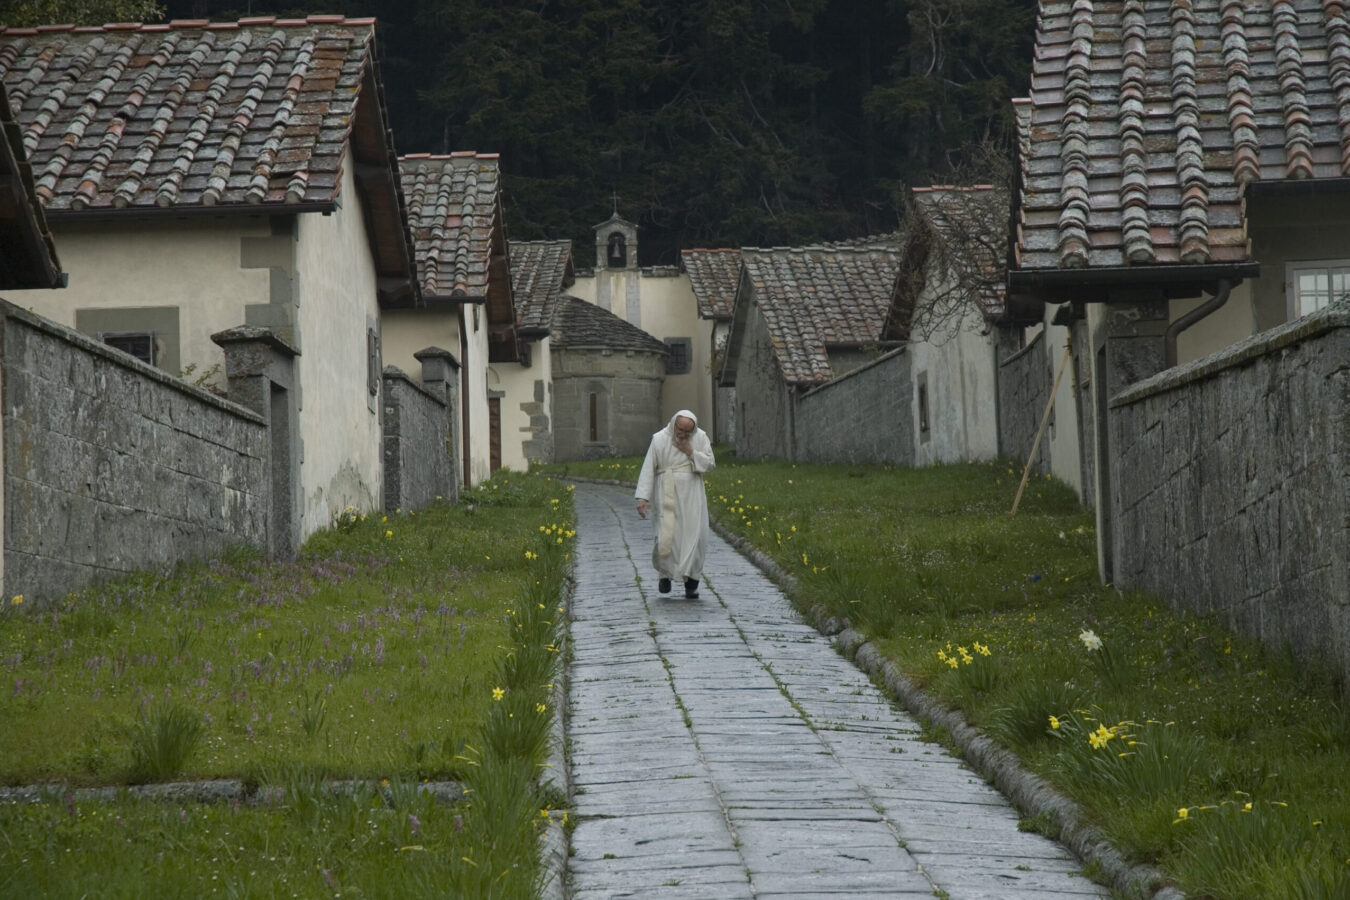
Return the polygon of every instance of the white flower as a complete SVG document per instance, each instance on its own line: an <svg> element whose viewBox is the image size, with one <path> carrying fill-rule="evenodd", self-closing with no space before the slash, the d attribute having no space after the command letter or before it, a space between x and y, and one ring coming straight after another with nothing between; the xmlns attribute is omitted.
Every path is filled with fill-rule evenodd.
<svg viewBox="0 0 1350 900"><path fill-rule="evenodd" d="M1099 650L1102 646L1102 641L1091 629L1085 629L1080 632L1079 638L1088 650Z"/></svg>

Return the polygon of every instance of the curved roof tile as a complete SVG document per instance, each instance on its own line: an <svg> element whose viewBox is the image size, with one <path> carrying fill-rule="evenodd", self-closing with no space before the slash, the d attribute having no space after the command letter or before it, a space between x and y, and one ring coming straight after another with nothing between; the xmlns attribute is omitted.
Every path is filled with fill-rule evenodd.
<svg viewBox="0 0 1350 900"><path fill-rule="evenodd" d="M739 249L691 249L681 251L681 263L688 277L697 302L699 317L707 319L726 320L731 318L740 271L741 258Z"/></svg>
<svg viewBox="0 0 1350 900"><path fill-rule="evenodd" d="M1273 0L1268 4L1231 0L1175 0L1167 5L1138 0L1043 0L1039 5L1036 48L1023 146L1012 255L1021 271L1203 263L1238 264L1251 261L1242 206L1242 187L1250 182L1350 176L1350 31L1346 0Z"/></svg>
<svg viewBox="0 0 1350 900"><path fill-rule="evenodd" d="M0 71L23 129L24 145L34 164L37 190L48 211L270 204L333 204L340 190L341 174L363 77L373 64L374 20L312 15L306 19L258 17L220 24L188 19L163 25L56 26L34 29L0 28Z"/></svg>
<svg viewBox="0 0 1350 900"><path fill-rule="evenodd" d="M575 281L571 256L571 240L555 240L551 241L510 242L509 249L512 289L519 328L525 329L548 329L556 306L563 290Z"/></svg>
<svg viewBox="0 0 1350 900"><path fill-rule="evenodd" d="M769 330L773 352L784 380L791 384L811 384L830 380L834 375L826 350L831 347L852 347L880 343L899 266L899 245L890 241L869 245L762 249L746 248L741 251L746 277Z"/></svg>
<svg viewBox="0 0 1350 900"><path fill-rule="evenodd" d="M410 224L413 232L424 296L432 297L485 297L489 287L493 231L501 225L499 185L499 155L465 151L448 155L410 154L399 159Z"/></svg>
<svg viewBox="0 0 1350 900"><path fill-rule="evenodd" d="M599 306L574 297L562 295L555 306L551 326L551 341L554 348L628 350L651 352L666 355L669 351L665 344L649 334Z"/></svg>

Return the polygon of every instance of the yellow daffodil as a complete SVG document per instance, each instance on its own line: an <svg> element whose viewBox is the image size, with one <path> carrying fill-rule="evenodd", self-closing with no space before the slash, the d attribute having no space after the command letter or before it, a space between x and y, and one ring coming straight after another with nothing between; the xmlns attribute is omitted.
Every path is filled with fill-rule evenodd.
<svg viewBox="0 0 1350 900"><path fill-rule="evenodd" d="M1049 715L1049 721L1050 727L1055 730L1059 729L1061 724L1059 719L1053 715Z"/></svg>
<svg viewBox="0 0 1350 900"><path fill-rule="evenodd" d="M393 534L393 530L386 530L385 535L386 538L392 538Z"/></svg>
<svg viewBox="0 0 1350 900"><path fill-rule="evenodd" d="M1177 818L1175 818L1173 824L1175 824L1187 820L1189 815L1189 809L1185 807L1177 809Z"/></svg>
<svg viewBox="0 0 1350 900"><path fill-rule="evenodd" d="M20 594L21 595L15 595L11 600L11 605L21 605L24 601L24 596Z"/></svg>
<svg viewBox="0 0 1350 900"><path fill-rule="evenodd" d="M1105 747L1110 740L1116 735L1099 722L1098 728L1093 732L1089 734L1089 742L1094 749L1099 749Z"/></svg>

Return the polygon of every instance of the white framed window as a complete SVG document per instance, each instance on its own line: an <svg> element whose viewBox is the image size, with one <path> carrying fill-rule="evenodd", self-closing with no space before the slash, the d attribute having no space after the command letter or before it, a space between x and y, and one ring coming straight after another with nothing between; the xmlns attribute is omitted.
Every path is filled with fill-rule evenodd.
<svg viewBox="0 0 1350 900"><path fill-rule="evenodd" d="M1350 259L1294 261L1286 264L1286 295L1290 319L1298 318L1325 307L1335 300L1350 296Z"/></svg>

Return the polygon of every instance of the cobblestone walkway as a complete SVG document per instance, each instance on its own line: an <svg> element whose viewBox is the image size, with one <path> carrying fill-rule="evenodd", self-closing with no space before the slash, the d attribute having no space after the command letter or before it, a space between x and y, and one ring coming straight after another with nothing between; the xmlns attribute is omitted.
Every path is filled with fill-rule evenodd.
<svg viewBox="0 0 1350 900"><path fill-rule="evenodd" d="M714 534L699 601L658 594L650 564L651 522L636 517L630 489L581 483L575 491L578 527L568 734L577 819L568 863L572 898L667 898L878 897L1001 900L1108 897L1110 893L1083 877L1074 858L1055 842L1017 830L1018 815L999 794L938 747L918 740L918 726L796 615L773 583Z"/></svg>

